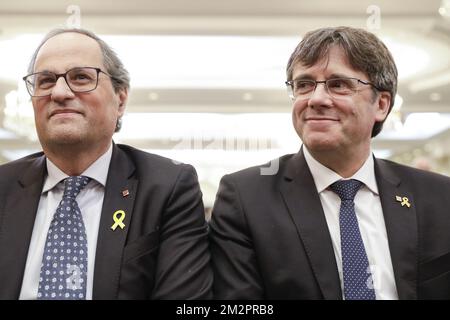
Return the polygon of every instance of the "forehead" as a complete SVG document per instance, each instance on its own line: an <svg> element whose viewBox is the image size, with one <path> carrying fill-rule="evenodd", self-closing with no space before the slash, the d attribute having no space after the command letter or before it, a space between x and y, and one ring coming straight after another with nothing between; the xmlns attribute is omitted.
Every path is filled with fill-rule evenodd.
<svg viewBox="0 0 450 320"><path fill-rule="evenodd" d="M100 46L97 41L83 34L70 32L59 34L49 39L43 44L38 53L35 62L34 71L38 71L47 70L57 72L62 72L74 67L81 66L103 67L103 58Z"/></svg>
<svg viewBox="0 0 450 320"><path fill-rule="evenodd" d="M292 75L293 79L304 76L319 77L327 77L339 75L342 76L354 77L362 79L366 79L367 77L365 73L352 67L347 56L347 55L343 49L337 46L332 46L329 50L327 54L319 59L311 66L306 66L300 63L298 63L294 66Z"/></svg>

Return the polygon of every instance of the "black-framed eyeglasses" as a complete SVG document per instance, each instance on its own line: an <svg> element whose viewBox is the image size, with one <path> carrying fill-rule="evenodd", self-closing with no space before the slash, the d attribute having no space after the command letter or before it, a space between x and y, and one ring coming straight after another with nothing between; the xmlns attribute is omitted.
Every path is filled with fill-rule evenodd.
<svg viewBox="0 0 450 320"><path fill-rule="evenodd" d="M29 94L33 97L42 97L51 95L53 89L60 77L63 77L71 91L75 93L83 93L92 91L96 89L98 85L99 74L102 73L110 77L110 75L99 68L93 67L77 67L71 69L64 73L58 74L48 71L34 73L23 77Z"/></svg>
<svg viewBox="0 0 450 320"><path fill-rule="evenodd" d="M317 86L317 84L321 83L325 84L326 89L329 95L334 98L343 98L348 96L352 96L360 90L361 85L369 85L380 91L383 91L372 83L355 78L333 78L328 80L318 81L306 79L300 79L290 80L285 82L288 91L289 97L293 100L299 99L302 100L311 98Z"/></svg>

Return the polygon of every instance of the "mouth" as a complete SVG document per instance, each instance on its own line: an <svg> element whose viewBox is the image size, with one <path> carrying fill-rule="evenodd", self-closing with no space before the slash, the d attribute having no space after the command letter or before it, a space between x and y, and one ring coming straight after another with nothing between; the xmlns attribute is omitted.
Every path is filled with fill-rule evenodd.
<svg viewBox="0 0 450 320"><path fill-rule="evenodd" d="M310 130L320 132L327 132L337 125L341 121L337 118L331 117L317 116L313 116L311 117L306 117L304 121L305 126L307 126Z"/></svg>
<svg viewBox="0 0 450 320"><path fill-rule="evenodd" d="M310 122L319 122L332 121L336 122L340 120L339 119L330 117L309 117L305 118L305 121Z"/></svg>
<svg viewBox="0 0 450 320"><path fill-rule="evenodd" d="M70 109L58 109L53 111L52 111L49 116L49 118L56 117L69 117L75 115L81 115L82 113L76 110Z"/></svg>

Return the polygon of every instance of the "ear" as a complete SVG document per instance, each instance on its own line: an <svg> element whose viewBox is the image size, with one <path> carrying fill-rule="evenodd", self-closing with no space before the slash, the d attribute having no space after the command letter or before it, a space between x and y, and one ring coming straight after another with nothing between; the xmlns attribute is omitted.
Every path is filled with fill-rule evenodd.
<svg viewBox="0 0 450 320"><path fill-rule="evenodd" d="M375 120L376 122L380 122L384 121L388 114L390 109L391 98L391 94L390 93L386 91L381 91L383 92L380 92L376 100L375 105L376 109L375 110Z"/></svg>
<svg viewBox="0 0 450 320"><path fill-rule="evenodd" d="M125 111L127 101L128 97L128 91L125 87L124 89L119 89L121 90L117 93L118 99L118 113L119 117L122 117Z"/></svg>

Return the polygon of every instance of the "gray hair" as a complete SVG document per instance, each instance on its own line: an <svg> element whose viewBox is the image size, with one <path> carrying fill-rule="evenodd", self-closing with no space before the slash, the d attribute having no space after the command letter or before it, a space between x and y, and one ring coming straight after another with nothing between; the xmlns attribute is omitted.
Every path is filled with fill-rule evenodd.
<svg viewBox="0 0 450 320"><path fill-rule="evenodd" d="M313 65L328 54L330 48L336 45L343 49L348 59L351 66L357 70L365 73L373 84L382 91L390 92L391 98L388 115L392 109L397 91L397 82L398 72L393 57L383 42L375 35L363 29L347 27L336 27L334 28L322 28L307 33L291 55L287 65L287 80L292 80L293 72L294 67L299 63L305 66L309 67ZM372 132L372 138L381 131L384 121L375 123Z"/></svg>
<svg viewBox="0 0 450 320"><path fill-rule="evenodd" d="M111 76L110 78L114 89L116 93L122 90L128 90L130 86L130 78L128 72L119 58L112 48L104 41L92 32L88 30L75 28L59 28L50 31L41 42L33 54L28 67L28 72L33 74L37 55L38 55L39 51L46 41L57 35L65 33L77 33L88 36L93 39L99 44L103 57L103 61L107 73ZM122 122L120 118L119 118L116 124L115 133L120 130Z"/></svg>

